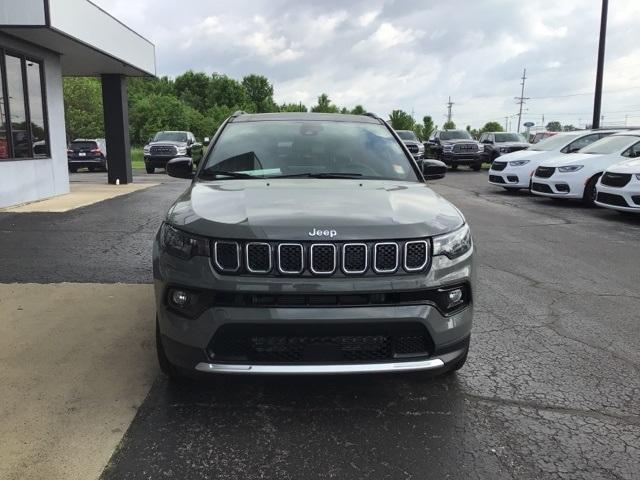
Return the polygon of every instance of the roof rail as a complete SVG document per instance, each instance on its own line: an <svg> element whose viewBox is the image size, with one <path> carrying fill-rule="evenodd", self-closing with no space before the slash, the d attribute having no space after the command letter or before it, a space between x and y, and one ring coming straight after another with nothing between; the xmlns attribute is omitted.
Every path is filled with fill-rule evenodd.
<svg viewBox="0 0 640 480"><path fill-rule="evenodd" d="M383 122L383 119L382 119L376 114L372 112L366 112L362 114L362 115L370 117L382 122Z"/></svg>
<svg viewBox="0 0 640 480"><path fill-rule="evenodd" d="M232 117L236 117L248 113L246 112L241 110L237 110L230 116Z"/></svg>

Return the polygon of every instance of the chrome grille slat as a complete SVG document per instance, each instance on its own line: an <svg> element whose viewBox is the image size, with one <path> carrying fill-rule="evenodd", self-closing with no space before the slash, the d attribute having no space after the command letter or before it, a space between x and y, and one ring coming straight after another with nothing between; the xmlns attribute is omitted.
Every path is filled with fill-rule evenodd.
<svg viewBox="0 0 640 480"><path fill-rule="evenodd" d="M272 253L271 244L264 242L248 242L245 249L246 255L246 267L249 272L254 273L269 273L272 269Z"/></svg>
<svg viewBox="0 0 640 480"><path fill-rule="evenodd" d="M335 272L337 264L337 249L334 243L313 243L310 248L310 269L312 273L322 275L329 275ZM333 260L329 263L331 255ZM330 264L332 268L328 268Z"/></svg>
<svg viewBox="0 0 640 480"><path fill-rule="evenodd" d="M342 269L345 274L361 274L367 271L368 267L368 246L364 243L347 243L342 246Z"/></svg>
<svg viewBox="0 0 640 480"><path fill-rule="evenodd" d="M429 260L429 243L425 240L420 240L418 241L412 241L406 242L404 246L403 265L404 269L409 272L416 272L422 270L427 264Z"/></svg>
<svg viewBox="0 0 640 480"><path fill-rule="evenodd" d="M399 247L397 243L393 242L379 242L374 245L373 252L373 268L376 273L392 273L396 271L398 267L398 261Z"/></svg>
<svg viewBox="0 0 640 480"><path fill-rule="evenodd" d="M216 266L220 271L233 273L238 271L240 267L240 247L237 242L223 241L216 241L214 244L214 253L213 251L214 262Z"/></svg>

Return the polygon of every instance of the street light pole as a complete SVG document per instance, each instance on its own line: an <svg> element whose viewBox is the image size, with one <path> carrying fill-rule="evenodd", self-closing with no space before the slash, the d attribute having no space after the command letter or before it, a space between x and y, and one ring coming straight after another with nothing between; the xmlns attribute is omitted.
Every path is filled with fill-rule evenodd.
<svg viewBox="0 0 640 480"><path fill-rule="evenodd" d="M602 0L602 6L598 55L594 101L592 128L600 128L601 107L603 78L603 74L605 47L608 6L608 0Z"/></svg>

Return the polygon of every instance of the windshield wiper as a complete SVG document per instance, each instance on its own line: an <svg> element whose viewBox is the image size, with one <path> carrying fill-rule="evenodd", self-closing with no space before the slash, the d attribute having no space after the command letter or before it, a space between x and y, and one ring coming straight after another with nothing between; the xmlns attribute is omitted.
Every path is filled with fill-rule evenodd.
<svg viewBox="0 0 640 480"><path fill-rule="evenodd" d="M360 173L336 172L319 172L315 173L311 172L305 172L307 173L291 174L284 174L280 175L268 176L265 178L293 178L297 177L320 178L356 178L364 176Z"/></svg>
<svg viewBox="0 0 640 480"><path fill-rule="evenodd" d="M257 176L244 173L227 171L219 170L204 170L200 173L200 177L211 177L224 176L232 178L264 178L261 176Z"/></svg>

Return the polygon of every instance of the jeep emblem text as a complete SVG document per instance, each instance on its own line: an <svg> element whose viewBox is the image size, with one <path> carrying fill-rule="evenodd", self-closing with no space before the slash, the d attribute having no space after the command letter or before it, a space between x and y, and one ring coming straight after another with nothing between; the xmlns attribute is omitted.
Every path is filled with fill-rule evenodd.
<svg viewBox="0 0 640 480"><path fill-rule="evenodd" d="M321 236L333 238L337 235L337 231L332 229L331 230L325 229L324 230L315 228L312 231L308 232L308 235L313 237L314 236Z"/></svg>

